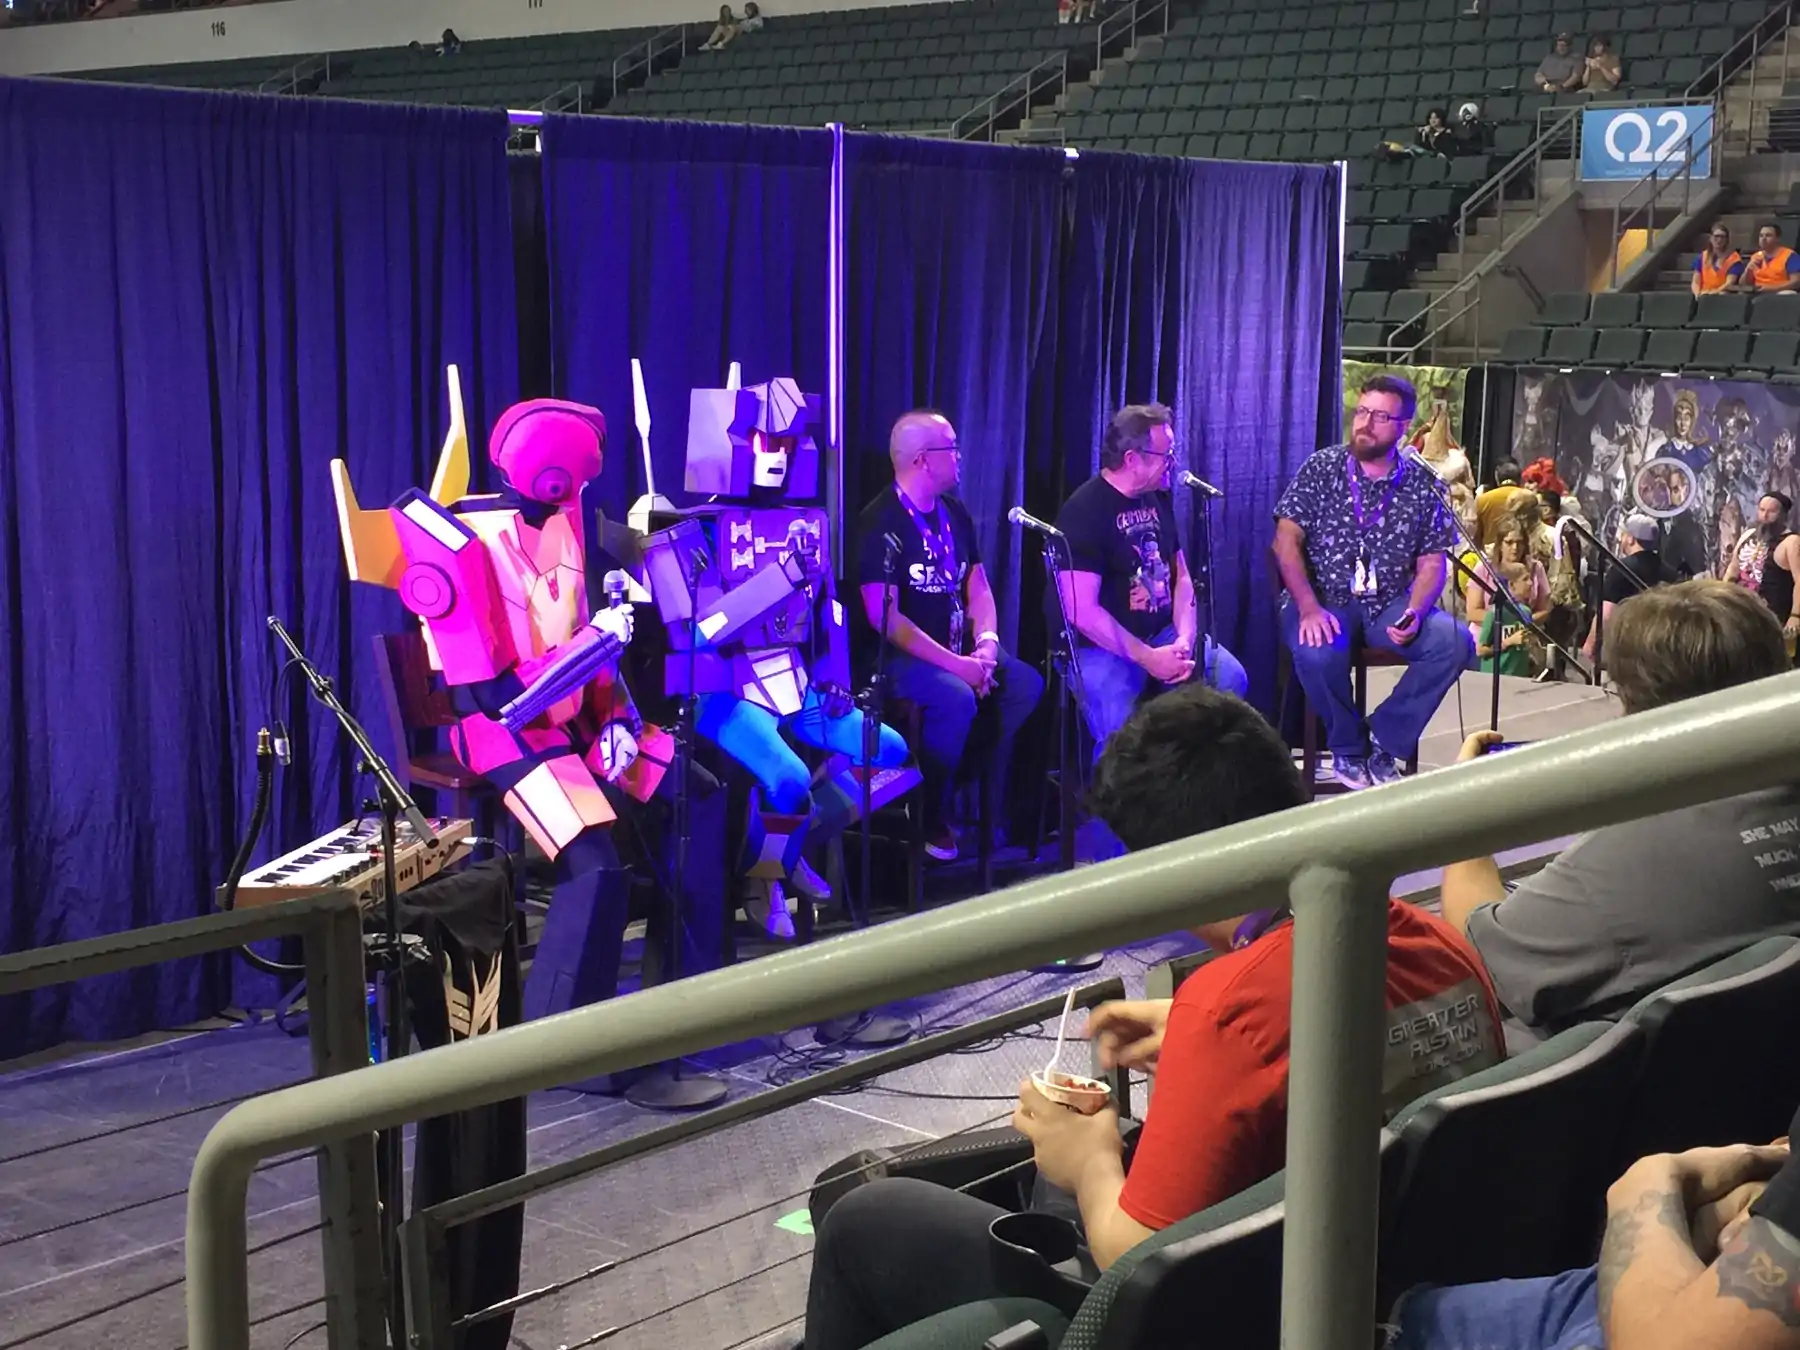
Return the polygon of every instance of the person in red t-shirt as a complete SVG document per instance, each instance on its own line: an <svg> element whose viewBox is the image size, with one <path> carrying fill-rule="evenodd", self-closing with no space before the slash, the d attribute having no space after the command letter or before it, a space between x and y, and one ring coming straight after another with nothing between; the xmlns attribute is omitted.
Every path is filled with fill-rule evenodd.
<svg viewBox="0 0 1800 1350"><path fill-rule="evenodd" d="M1278 909L1204 926L1195 931L1220 954L1184 982L1174 1000L1103 1004L1089 1020L1103 1062L1154 1073L1154 1095L1128 1176L1116 1112L1084 1116L1050 1102L1025 1083L1012 1121L1033 1143L1040 1183L1074 1196L1095 1275L1147 1236L1259 1181L1284 1166L1292 926ZM853 1190L829 1211L819 1231L807 1312L806 1350L852 1350L935 1312L1000 1295L990 1273L987 1227L1003 1211L970 1196L915 1179L886 1179ZM1192 683L1145 703L1111 740L1099 764L1090 804L1130 850L1150 847L1301 805L1305 794L1286 745L1249 704L1203 684ZM1388 1027L1384 1096L1389 1112L1424 1092L1504 1058L1496 1001L1473 949L1440 920L1398 902L1389 903Z"/></svg>

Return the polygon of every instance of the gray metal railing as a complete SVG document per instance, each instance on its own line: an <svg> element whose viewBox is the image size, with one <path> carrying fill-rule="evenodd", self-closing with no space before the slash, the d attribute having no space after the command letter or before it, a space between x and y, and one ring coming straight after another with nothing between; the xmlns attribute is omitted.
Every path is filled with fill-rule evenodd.
<svg viewBox="0 0 1800 1350"><path fill-rule="evenodd" d="M175 960L229 951L247 943L298 936L304 940L308 1025L315 1082L369 1065L361 913L352 892L337 891L283 903L219 913L0 957L0 997ZM382 1247L378 1236L376 1161L372 1136L342 1132L321 1143L317 1164L324 1262L326 1322L332 1350L379 1350L386 1345Z"/></svg>
<svg viewBox="0 0 1800 1350"><path fill-rule="evenodd" d="M571 112L579 114L586 111L586 95L584 86L578 81L561 86L535 105L538 110L548 113Z"/></svg>
<svg viewBox="0 0 1800 1350"><path fill-rule="evenodd" d="M1290 900L1294 916L1294 969L1282 1319L1287 1350L1367 1350L1375 1315L1376 1202L1385 916L1393 876L1790 781L1800 752L1800 672L1641 714L1458 768L1293 810L787 952L360 1071L271 1093L235 1107L214 1126L198 1153L190 1186L187 1240L189 1343L193 1350L247 1350L246 1188L252 1167L274 1154L658 1061L1027 968L1075 951L1155 936Z"/></svg>
<svg viewBox="0 0 1800 1350"><path fill-rule="evenodd" d="M1678 183L1682 188L1678 218L1686 218L1692 211L1695 167L1709 152L1712 156L1709 178L1720 173L1725 127L1723 109L1716 106L1704 141L1697 140L1698 128L1687 133L1667 154L1625 190L1613 207L1611 232L1612 244L1608 287L1618 288L1621 250L1626 232L1640 227L1635 223L1641 216L1647 236L1646 252L1656 246L1659 210L1665 206L1664 195ZM1641 201L1631 204L1641 193Z"/></svg>
<svg viewBox="0 0 1800 1350"><path fill-rule="evenodd" d="M646 80L655 70L657 61L672 52L678 52L680 60L688 54L688 24L675 24L660 30L641 43L614 59L611 69L611 98L617 97L625 81L641 70Z"/></svg>
<svg viewBox="0 0 1800 1350"><path fill-rule="evenodd" d="M1170 0L1134 0L1130 5L1106 15L1098 25L1095 38L1095 63L1097 68L1109 55L1116 55L1135 45L1141 36L1162 36L1167 34L1170 17Z"/></svg>
<svg viewBox="0 0 1800 1350"><path fill-rule="evenodd" d="M1740 153L1749 153L1753 147L1757 112L1783 95L1783 89L1793 70L1791 30L1796 20L1795 0L1783 0L1743 37L1716 60L1685 90L1685 97L1715 99L1719 108L1719 116L1729 124L1735 101L1731 96L1740 93L1747 101L1742 125L1743 137ZM1778 40L1781 44L1781 73L1773 91L1758 88L1761 77L1761 59ZM1748 82L1734 90L1731 84L1748 70ZM1721 139L1721 154L1730 140Z"/></svg>
<svg viewBox="0 0 1800 1350"><path fill-rule="evenodd" d="M331 78L331 55L327 53L304 58L280 73L261 82L258 86L258 92L266 94L289 94L297 92L304 81L315 75L321 76L321 82L328 82Z"/></svg>
<svg viewBox="0 0 1800 1350"><path fill-rule="evenodd" d="M1061 95L1068 87L1068 53L1063 50L1040 62L956 118L944 134L951 139L993 141L1002 119L1017 110L1021 117L1028 116L1035 103L1044 99Z"/></svg>

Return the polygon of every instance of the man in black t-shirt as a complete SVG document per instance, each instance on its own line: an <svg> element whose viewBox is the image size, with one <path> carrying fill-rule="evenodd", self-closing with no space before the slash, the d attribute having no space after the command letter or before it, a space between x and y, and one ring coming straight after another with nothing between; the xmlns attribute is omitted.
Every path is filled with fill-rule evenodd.
<svg viewBox="0 0 1800 1350"><path fill-rule="evenodd" d="M886 604L890 650L887 669L890 691L922 709L920 743L914 746L925 778L926 852L938 860L954 859L958 847L945 810L976 716L983 711L998 721L989 789L1001 801L1005 751L1043 693L1039 672L1001 649L994 601L969 513L953 493L960 477L960 454L954 427L940 412L918 410L904 414L893 426L889 447L896 480L864 509L859 522L857 577L868 622L879 634Z"/></svg>
<svg viewBox="0 0 1800 1350"><path fill-rule="evenodd" d="M1593 660L1597 636L1603 624L1609 624L1615 607L1647 588L1670 583L1677 580L1664 563L1660 551L1660 530L1657 521L1649 515L1638 513L1626 517L1615 543L1624 569L1608 563L1602 588L1602 603L1592 622L1582 650L1585 657Z"/></svg>
<svg viewBox="0 0 1800 1350"><path fill-rule="evenodd" d="M1055 520L1066 541L1066 569L1060 577L1060 602L1074 631L1086 705L1083 710L1098 757L1108 737L1128 720L1140 699L1197 678L1242 698L1248 693L1248 678L1237 658L1215 641L1209 641L1203 664L1194 659L1197 625L1193 586L1180 543L1167 484L1173 457L1172 417L1167 406L1128 405L1112 418L1102 443L1100 473L1072 492ZM1115 854L1123 849L1108 844L1103 851Z"/></svg>

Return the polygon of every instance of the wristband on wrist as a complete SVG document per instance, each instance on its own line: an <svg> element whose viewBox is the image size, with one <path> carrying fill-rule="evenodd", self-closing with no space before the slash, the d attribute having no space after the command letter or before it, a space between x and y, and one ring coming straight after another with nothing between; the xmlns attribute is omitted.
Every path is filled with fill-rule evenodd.
<svg viewBox="0 0 1800 1350"><path fill-rule="evenodd" d="M977 635L975 645L978 646L985 642L992 642L998 647L1000 640L998 633L991 631L982 631Z"/></svg>

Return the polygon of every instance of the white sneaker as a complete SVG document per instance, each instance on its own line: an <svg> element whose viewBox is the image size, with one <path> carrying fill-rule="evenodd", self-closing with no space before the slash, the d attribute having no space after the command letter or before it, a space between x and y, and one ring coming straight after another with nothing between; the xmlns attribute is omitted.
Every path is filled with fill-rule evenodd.
<svg viewBox="0 0 1800 1350"><path fill-rule="evenodd" d="M801 894L816 902L829 902L832 897L832 890L828 883L802 858L796 863L789 880L794 889Z"/></svg>
<svg viewBox="0 0 1800 1350"><path fill-rule="evenodd" d="M789 903L782 881L750 879L747 883L742 905L745 915L771 938L780 941L792 941L796 935Z"/></svg>

